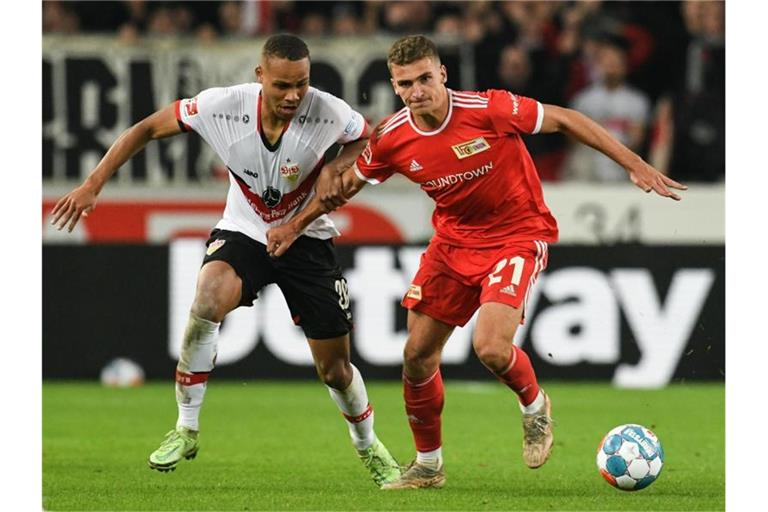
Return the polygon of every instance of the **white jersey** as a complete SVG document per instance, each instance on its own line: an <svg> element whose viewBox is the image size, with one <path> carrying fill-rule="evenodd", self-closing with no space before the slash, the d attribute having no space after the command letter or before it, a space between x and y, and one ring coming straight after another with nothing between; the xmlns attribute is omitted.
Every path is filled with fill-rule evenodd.
<svg viewBox="0 0 768 512"><path fill-rule="evenodd" d="M240 232L259 242L266 244L266 230L288 221L309 202L314 193L314 185L324 163L324 154L334 143L345 144L361 137L367 129L365 119L340 98L311 87L300 103L296 115L286 127L275 145L270 146L261 127L261 83L248 83L229 87L205 89L195 97L176 101L176 116L182 128L194 130L212 147L228 168L230 185L223 217L217 224L216 228ZM313 238L326 239L340 234L328 216L322 215L308 226L304 234Z"/></svg>
<svg viewBox="0 0 768 512"><path fill-rule="evenodd" d="M570 107L592 118L611 133L616 139L626 145L630 143L631 125L636 124L647 124L650 113L650 103L647 97L640 91L624 85L612 90L607 89L603 84L591 86L577 95ZM579 177L601 181L626 180L626 171L618 164L604 154L597 152L586 146L579 145L574 150L587 168L574 173Z"/></svg>

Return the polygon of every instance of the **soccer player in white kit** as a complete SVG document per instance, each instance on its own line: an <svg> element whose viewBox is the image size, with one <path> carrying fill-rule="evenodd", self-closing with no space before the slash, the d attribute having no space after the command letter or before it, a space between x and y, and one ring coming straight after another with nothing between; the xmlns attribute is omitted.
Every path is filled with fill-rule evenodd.
<svg viewBox="0 0 768 512"><path fill-rule="evenodd" d="M230 185L223 217L211 231L176 370L177 425L148 459L149 467L162 471L173 470L182 458L193 459L198 451L199 415L209 376L216 360L218 327L226 315L239 306L251 306L261 288L275 282L285 296L294 322L304 330L320 377L345 418L357 453L379 487L400 477L400 467L373 431L373 413L360 372L350 362L349 332L352 324L347 284L337 263L332 238L340 234L326 214L316 219L282 259L276 260L266 255L266 230L287 222L316 195L331 207L339 199L340 171L352 164L367 143L369 127L362 116L339 98L309 86L310 57L306 43L292 35L274 35L265 42L256 82L204 90L194 98L182 99L158 111L123 132L83 184L59 200L53 210L53 224L71 231L82 216L87 216L95 209L97 195L116 170L150 141L192 130L205 139L228 167ZM335 160L325 165L324 154L335 142L344 146Z"/></svg>

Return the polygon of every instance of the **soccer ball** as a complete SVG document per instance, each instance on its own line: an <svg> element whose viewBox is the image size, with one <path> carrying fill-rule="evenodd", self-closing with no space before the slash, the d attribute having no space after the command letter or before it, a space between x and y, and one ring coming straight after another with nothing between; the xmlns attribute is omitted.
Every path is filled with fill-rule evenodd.
<svg viewBox="0 0 768 512"><path fill-rule="evenodd" d="M131 360L126 358L117 358L110 361L102 370L100 376L101 381L104 386L121 388L130 387L134 387L142 385L144 381L144 371L138 364Z"/></svg>
<svg viewBox="0 0 768 512"><path fill-rule="evenodd" d="M647 487L657 479L662 469L664 462L664 452L660 442L654 433L641 425L633 424L625 424L617 427L608 432L599 445L597 456L597 465L603 478L611 485L621 490L630 491L640 490Z"/></svg>

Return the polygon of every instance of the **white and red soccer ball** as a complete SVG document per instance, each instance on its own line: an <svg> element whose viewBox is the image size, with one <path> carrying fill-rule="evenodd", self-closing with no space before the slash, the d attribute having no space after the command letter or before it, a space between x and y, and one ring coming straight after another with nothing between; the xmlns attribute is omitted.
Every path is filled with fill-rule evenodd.
<svg viewBox="0 0 768 512"><path fill-rule="evenodd" d="M657 479L662 469L664 462L664 452L660 442L654 433L641 425L633 424L625 424L617 427L608 432L601 442L597 454L597 465L603 478L611 485L621 490L630 491L640 490L647 487Z"/></svg>

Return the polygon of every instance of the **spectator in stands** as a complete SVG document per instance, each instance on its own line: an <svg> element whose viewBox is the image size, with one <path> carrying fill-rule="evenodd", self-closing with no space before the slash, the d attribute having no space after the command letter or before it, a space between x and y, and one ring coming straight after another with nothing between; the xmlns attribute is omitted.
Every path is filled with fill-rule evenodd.
<svg viewBox="0 0 768 512"><path fill-rule="evenodd" d="M657 107L653 142L649 159L653 165L676 179L684 179L688 181L718 181L725 178L725 15L723 2L696 1L690 0L681 5L686 27L691 37L687 50L683 78L677 87L661 99Z"/></svg>
<svg viewBox="0 0 768 512"><path fill-rule="evenodd" d="M383 4L380 19L380 28L387 32L398 34L423 32L429 30L433 18L432 13L432 3L428 2L391 1Z"/></svg>
<svg viewBox="0 0 768 512"><path fill-rule="evenodd" d="M643 146L649 113L650 103L646 94L626 84L628 43L622 38L614 35L605 37L597 50L597 69L599 81L581 92L574 98L571 107L597 121L622 143L634 151L639 152ZM573 148L565 172L566 177L576 179L590 181L626 181L626 171L611 160L593 149L582 145Z"/></svg>
<svg viewBox="0 0 768 512"><path fill-rule="evenodd" d="M153 10L149 15L147 29L147 34L153 36L169 36L180 35L171 8L164 5Z"/></svg>
<svg viewBox="0 0 768 512"><path fill-rule="evenodd" d="M547 68L542 68L536 71L528 50L520 45L507 45L502 49L497 68L497 80L493 87L508 90L521 96L534 97L545 103L558 103L561 99L558 93L558 80L549 74ZM547 134L523 137L527 148L533 159L541 179L547 181L555 181L560 179L562 165L565 158L566 140L561 134Z"/></svg>
<svg viewBox="0 0 768 512"><path fill-rule="evenodd" d="M42 8L43 34L72 34L78 32L80 23L79 17L70 6L60 1L44 1Z"/></svg>
<svg viewBox="0 0 768 512"><path fill-rule="evenodd" d="M331 30L333 35L341 37L359 35L362 31L362 24L360 14L356 8L348 2L340 2L331 9Z"/></svg>

